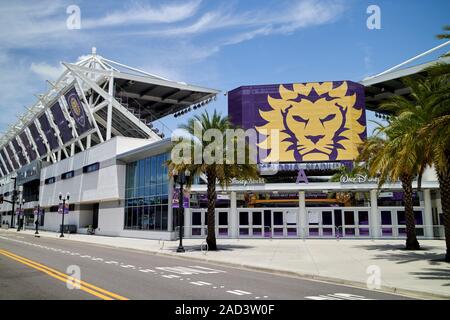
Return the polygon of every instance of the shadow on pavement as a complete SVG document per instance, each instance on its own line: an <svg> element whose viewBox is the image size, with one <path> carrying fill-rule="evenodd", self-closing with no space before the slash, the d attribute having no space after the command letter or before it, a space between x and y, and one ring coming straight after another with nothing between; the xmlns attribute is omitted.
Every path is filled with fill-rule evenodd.
<svg viewBox="0 0 450 320"><path fill-rule="evenodd" d="M443 286L450 286L450 269L428 268L424 270L426 271L417 272L409 273L416 276L420 279L429 280L445 280L449 282L442 285Z"/></svg>
<svg viewBox="0 0 450 320"><path fill-rule="evenodd" d="M222 251L232 251L236 249L251 249L255 247L246 245L229 244L219 244L217 250L217 252ZM192 252L196 252L196 251L200 252L203 251L200 245L185 245L184 247L186 251ZM175 251L176 249L177 248L173 249Z"/></svg>

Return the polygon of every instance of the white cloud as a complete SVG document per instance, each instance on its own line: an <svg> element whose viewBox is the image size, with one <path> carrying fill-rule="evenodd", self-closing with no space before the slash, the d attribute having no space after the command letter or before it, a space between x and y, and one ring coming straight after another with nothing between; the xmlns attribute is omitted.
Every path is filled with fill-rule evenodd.
<svg viewBox="0 0 450 320"><path fill-rule="evenodd" d="M190 24L182 26L174 26L163 29L152 30L135 32L135 34L143 34L152 36L167 37L165 36L183 37L187 35L197 35L221 29L225 30L228 29L234 34L247 28L246 34L251 35L250 39L257 35L280 34L284 34L291 33L299 29L333 22L341 16L345 8L342 0L294 0L279 8L263 9L235 13L233 8L220 8L214 11L210 11L204 14L194 22Z"/></svg>
<svg viewBox="0 0 450 320"><path fill-rule="evenodd" d="M167 4L157 7L147 5L136 4L126 10L116 11L110 13L103 17L90 20L82 19L82 28L110 27L115 26L122 26L134 24L172 23L184 20L194 15L198 9L201 3L201 0L194 0L192 1Z"/></svg>
<svg viewBox="0 0 450 320"><path fill-rule="evenodd" d="M60 65L58 66L52 66L44 62L40 63L35 63L33 62L30 67L30 71L31 71L40 77L41 79L46 80L54 80L58 78L62 73L64 71L64 67Z"/></svg>
<svg viewBox="0 0 450 320"><path fill-rule="evenodd" d="M223 47L234 45L260 37L289 34L297 32L303 28L331 23L340 18L345 10L344 0L294 0L277 1L269 8L262 5L251 10L241 9L236 1L228 4L197 0L163 2L159 5L151 5L141 0L134 0L133 4L127 7L118 1L110 12L104 13L109 5L99 1L93 8L89 1L77 1L81 9L81 30L68 30L66 26L66 7L74 2L70 0L56 0L24 1L19 0L11 2L0 1L0 37L2 46L0 50L0 91L4 93L0 105L2 116L0 120L0 128L15 121L15 114L22 112L25 105L29 105L35 101L34 93L44 92L48 87L43 80L51 80L57 78L64 69L52 63L57 59L67 61L87 52L93 46L98 46L98 52L114 59L172 79L186 82L202 79L207 85L211 79L219 78L220 72L216 72L213 65L205 64L198 68L200 62L218 53Z"/></svg>

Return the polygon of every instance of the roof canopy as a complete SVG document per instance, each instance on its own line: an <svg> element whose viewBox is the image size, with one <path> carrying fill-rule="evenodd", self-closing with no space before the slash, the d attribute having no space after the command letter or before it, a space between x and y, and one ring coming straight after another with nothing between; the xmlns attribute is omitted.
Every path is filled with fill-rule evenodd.
<svg viewBox="0 0 450 320"><path fill-rule="evenodd" d="M148 139L154 141L159 141L172 131L161 121L162 117L199 105L203 106L215 99L220 91L170 80L99 56L93 47L92 54L74 63L61 63L66 69L54 83L50 82L51 88L45 93L38 96L38 101L19 117L19 121L10 127L0 138L0 177L9 174L38 159L55 162L73 155L78 152L116 136L122 136Z"/></svg>

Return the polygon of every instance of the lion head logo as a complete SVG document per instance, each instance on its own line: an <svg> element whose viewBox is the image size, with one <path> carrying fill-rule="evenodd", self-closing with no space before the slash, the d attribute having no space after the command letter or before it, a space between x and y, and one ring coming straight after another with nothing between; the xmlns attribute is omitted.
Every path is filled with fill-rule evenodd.
<svg viewBox="0 0 450 320"><path fill-rule="evenodd" d="M259 144L259 147L270 151L267 157L261 161L265 162L323 161L344 160L353 160L357 155L357 146L361 143L365 130L364 120L364 111L362 107L355 108L357 93L348 94L348 82L343 82L335 87L333 82L318 83L294 84L290 90L281 84L279 88L280 99L268 96L268 100L271 110L265 111L259 110L260 115L268 123L257 128L258 132L267 138ZM274 130L279 130L278 135L272 134Z"/></svg>

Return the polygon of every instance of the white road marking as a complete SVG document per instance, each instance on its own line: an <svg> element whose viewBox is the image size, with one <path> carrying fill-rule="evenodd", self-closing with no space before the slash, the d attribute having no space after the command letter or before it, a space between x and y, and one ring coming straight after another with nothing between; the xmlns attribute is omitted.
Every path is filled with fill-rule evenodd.
<svg viewBox="0 0 450 320"><path fill-rule="evenodd" d="M248 292L240 290L228 290L230 291L226 291L226 292L237 295L248 295L253 293L249 292Z"/></svg>
<svg viewBox="0 0 450 320"><path fill-rule="evenodd" d="M80 256L80 258L91 258L91 256L89 255L84 255Z"/></svg>
<svg viewBox="0 0 450 320"><path fill-rule="evenodd" d="M200 269L208 271L207 273L226 273L226 271L214 269L200 266L189 266L192 268Z"/></svg>
<svg viewBox="0 0 450 320"><path fill-rule="evenodd" d="M211 285L211 283L200 281L196 281L198 282L191 282L189 283L199 286L209 285L207 286Z"/></svg>
<svg viewBox="0 0 450 320"><path fill-rule="evenodd" d="M174 275L162 275L162 277L169 278L169 279L174 278L180 278L180 276Z"/></svg>
<svg viewBox="0 0 450 320"><path fill-rule="evenodd" d="M128 268L126 269L132 268L130 269L135 269L136 267L132 265L122 265L124 264L120 265L122 268Z"/></svg>
<svg viewBox="0 0 450 320"><path fill-rule="evenodd" d="M103 258L94 258L94 257L90 260L97 261L103 261Z"/></svg>
<svg viewBox="0 0 450 320"><path fill-rule="evenodd" d="M330 294L314 296L308 296L304 297L307 299L316 300L374 300L363 296L356 295L343 293L336 293L334 294Z"/></svg>
<svg viewBox="0 0 450 320"><path fill-rule="evenodd" d="M158 267L155 269L161 270L172 273L180 274L184 275L203 274L207 274L222 273L226 271L224 271L207 268L196 266L186 267L180 266L177 266L173 267Z"/></svg>
<svg viewBox="0 0 450 320"><path fill-rule="evenodd" d="M156 271L149 269L142 269L138 271L145 273L151 272L153 273Z"/></svg>
<svg viewBox="0 0 450 320"><path fill-rule="evenodd" d="M106 264L118 264L118 262L116 261L105 261Z"/></svg>

